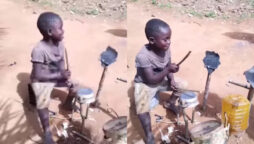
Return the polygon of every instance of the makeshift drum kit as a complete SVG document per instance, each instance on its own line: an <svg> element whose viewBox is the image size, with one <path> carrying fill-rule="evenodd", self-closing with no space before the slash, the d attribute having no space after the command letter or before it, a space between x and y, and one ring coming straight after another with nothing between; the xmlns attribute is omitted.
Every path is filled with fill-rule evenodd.
<svg viewBox="0 0 254 144"><path fill-rule="evenodd" d="M80 113L82 120L82 124L81 131L83 134L83 130L85 123L85 119L89 118L88 117L89 108L91 103L95 102L95 97L93 91L89 88L82 88L84 89L79 89L76 94L74 101L73 106L77 106L76 105L77 102L80 106ZM73 108L71 119L73 119L73 115L75 110L77 109ZM84 112L84 108L86 105L86 109Z"/></svg>
<svg viewBox="0 0 254 144"><path fill-rule="evenodd" d="M109 46L101 55L100 59L103 67L103 73L102 73L97 92L95 97L93 90L89 88L85 88L79 89L76 93L75 99L74 100L73 107L75 107L77 102L79 104L80 108L80 113L82 120L82 124L81 131L83 134L83 130L85 125L85 121L88 117L89 110L90 106L97 107L99 106L98 98L101 90L105 75L108 66L114 62L115 62L117 57L117 53L115 49L114 49ZM105 123L103 127L103 131L105 135L105 138L111 138L111 142L120 144L122 142L126 143L127 141L127 117L125 116L120 116L119 118L117 114L117 118L112 119ZM72 113L72 118L73 120L74 109ZM84 108L86 105L86 111Z"/></svg>
<svg viewBox="0 0 254 144"><path fill-rule="evenodd" d="M199 91L191 90L184 90L180 89L176 92L173 92L173 94L178 95L178 100L179 110L177 114L177 122L176 122L179 126L180 122L179 120L180 114L181 113L182 113L185 125L185 133L184 137L177 135L177 138L185 142L186 143L190 143L192 135L193 135L189 130L188 118L187 114L186 114L185 110L188 109L192 108L192 118L190 118L189 119L191 119L191 123L194 123L195 118L195 114L196 108L199 103L197 94L194 92L198 92L199 94ZM217 53L209 51L206 51L206 55L203 61L208 71L208 74L205 88L203 102L202 108L204 113L206 110L207 101L209 92L209 85L211 77L212 72L220 65L219 56ZM178 66L189 56L190 52L179 62Z"/></svg>

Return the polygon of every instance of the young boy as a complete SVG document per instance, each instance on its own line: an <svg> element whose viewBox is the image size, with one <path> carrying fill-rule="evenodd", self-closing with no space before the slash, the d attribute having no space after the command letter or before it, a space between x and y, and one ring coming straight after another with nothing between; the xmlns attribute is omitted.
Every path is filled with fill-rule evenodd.
<svg viewBox="0 0 254 144"><path fill-rule="evenodd" d="M145 29L145 33L149 43L144 46L139 52L136 57L135 64L136 62L137 72L134 80L135 84L135 90L134 94L136 107L136 111L145 133L146 137L145 144L153 144L155 143L151 128L151 120L149 112L158 102L158 92L162 90L167 90L167 88L172 90L176 90L176 84L174 80L173 73L178 72L179 68L176 64L172 64L171 61L170 45L171 43L171 30L168 24L163 21L159 19L152 19L147 22Z"/></svg>
<svg viewBox="0 0 254 144"><path fill-rule="evenodd" d="M31 61L33 65L31 75L31 83L36 99L36 106L38 113L44 132L45 144L56 144L53 140L49 125L49 111L48 109L50 101L50 96L52 91L54 87L59 85L63 86L68 86L70 91L66 101L64 105L65 108L70 110L72 106L73 94L73 85L67 82L71 75L70 71L65 69L64 52L64 47L61 41L62 41L64 32L63 29L63 24L62 20L59 15L51 12L45 12L40 15L37 22L37 26L39 30L43 37L43 39L33 48L31 56L32 57Z"/></svg>

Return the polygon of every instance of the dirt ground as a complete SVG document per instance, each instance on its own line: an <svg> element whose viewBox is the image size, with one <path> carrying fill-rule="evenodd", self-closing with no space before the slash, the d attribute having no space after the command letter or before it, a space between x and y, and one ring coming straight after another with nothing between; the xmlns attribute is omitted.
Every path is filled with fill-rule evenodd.
<svg viewBox="0 0 254 144"><path fill-rule="evenodd" d="M36 23L39 13L34 12L35 7L28 7L27 4L20 1L1 0L0 3L0 52L0 72L1 76L0 85L0 93L1 97L0 106L0 144L30 144L41 143L41 137L42 133L35 110L29 107L28 102L28 90L27 85L29 82L29 77L31 70L31 51L33 47L42 38L37 28ZM100 109L93 109L89 114L89 118L86 122L87 136L91 138L95 143L102 143L104 134L101 127L109 120L116 117L108 108L114 109L119 116L128 116L128 107L127 84L116 79L119 78L126 79L127 75L126 67L127 63L126 58L126 21L115 22L110 20L90 18L80 18L80 20L72 20L66 13L59 13L64 19L64 25L65 35L64 42L68 52L70 64L70 68L72 73L72 78L84 85L91 88L96 92L103 69L99 60L100 54L110 45L118 51L118 57L117 61L108 67L105 78L100 97L102 105ZM66 118L66 113L59 110L60 99L53 99L50 106L51 111L57 112L57 117L62 118ZM52 131L56 131L53 125L55 124L60 128L62 122L67 120L51 119ZM55 90L56 94L62 101L67 92ZM47 10L38 6L36 9L40 12ZM79 128L80 126L80 121L76 121ZM76 113L75 118L80 118Z"/></svg>
<svg viewBox="0 0 254 144"><path fill-rule="evenodd" d="M171 9L155 6L149 1L139 1L129 2L127 11L128 13L127 21L128 27L128 43L127 47L128 59L128 76L132 81L136 73L135 68L135 56L140 49L147 41L145 37L144 30L145 23L152 18L159 18L164 20L171 26L172 30L171 48L172 56L172 61L176 63L190 50L192 51L190 57L181 65L180 70L175 76L183 79L188 82L188 88L198 90L202 93L198 96L201 102L207 76L207 71L202 61L205 56L205 51L208 50L217 52L220 56L221 65L216 69L211 78L210 88L210 92L208 100L208 115L203 117L197 116L197 121L200 122L211 119L220 120L219 114L221 111L221 99L230 94L240 94L244 96L247 96L248 91L243 88L228 84L228 80L233 80L238 82L247 83L245 78L243 72L253 66L254 56L254 28L250 26L254 23L253 19L247 19L244 21L239 22L234 20L225 21L225 19L218 19L191 17L188 14L184 15L178 13ZM134 111L133 87L133 83L130 83L128 91L131 105L129 112L130 116L128 126L128 143L133 144L142 144L144 135L140 124ZM164 117L166 121L175 121L176 117L169 111L167 111L160 105L151 112L152 122L152 128L158 142L156 143L160 143L160 127L165 134L167 131L167 127L172 126L177 129L180 128L172 124L156 124L154 113ZM253 102L252 103L249 123L249 127L244 135L240 138L231 137L228 143L232 144L241 143L254 143ZM191 111L187 111L190 116ZM177 144L181 142L173 142Z"/></svg>

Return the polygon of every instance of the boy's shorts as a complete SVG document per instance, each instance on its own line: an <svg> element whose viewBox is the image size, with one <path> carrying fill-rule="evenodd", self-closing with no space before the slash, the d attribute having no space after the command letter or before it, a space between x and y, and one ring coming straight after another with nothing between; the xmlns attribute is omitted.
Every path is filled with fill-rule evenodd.
<svg viewBox="0 0 254 144"><path fill-rule="evenodd" d="M36 105L37 109L41 109L48 108L50 103L50 97L53 89L56 84L55 83L45 82L41 83L43 82L34 82L36 83L32 83L31 85L35 95L36 101Z"/></svg>
<svg viewBox="0 0 254 144"><path fill-rule="evenodd" d="M56 83L48 82L35 82L31 83L32 88L35 95L36 101L36 107L37 109L41 109L48 108L50 104L50 100L51 94L53 90L56 86ZM78 88L77 88L79 84L78 84L74 82L70 82L74 84L74 89L73 87L72 91L77 91ZM66 87L68 86L63 86Z"/></svg>
<svg viewBox="0 0 254 144"><path fill-rule="evenodd" d="M150 86L143 83L134 83L134 89L135 87L134 94L136 109L136 113L139 114L143 113L148 112L157 105L159 104L159 93L162 91L166 91L170 90L168 86L168 82L169 81L165 80L158 85ZM183 88L187 87L187 85L184 81L180 80L177 78L175 78L176 83L179 88Z"/></svg>

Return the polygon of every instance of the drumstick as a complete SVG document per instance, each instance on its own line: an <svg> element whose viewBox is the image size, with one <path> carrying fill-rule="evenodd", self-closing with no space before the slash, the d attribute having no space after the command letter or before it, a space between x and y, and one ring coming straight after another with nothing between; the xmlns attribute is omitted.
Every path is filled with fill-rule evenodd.
<svg viewBox="0 0 254 144"><path fill-rule="evenodd" d="M68 56L66 48L65 47L65 51L66 63L67 71L69 71L69 65Z"/></svg>
<svg viewBox="0 0 254 144"><path fill-rule="evenodd" d="M177 90L182 91L188 91L200 93L200 91L198 90L185 89L181 88L177 88Z"/></svg>
<svg viewBox="0 0 254 144"><path fill-rule="evenodd" d="M177 65L177 66L181 66L179 65L184 62L188 57L190 55L191 51L189 51L185 56Z"/></svg>
<svg viewBox="0 0 254 144"><path fill-rule="evenodd" d="M68 56L67 49L65 47L65 51L66 65L66 70L69 71L69 65ZM68 79L66 82L69 87L73 87L73 85Z"/></svg>

